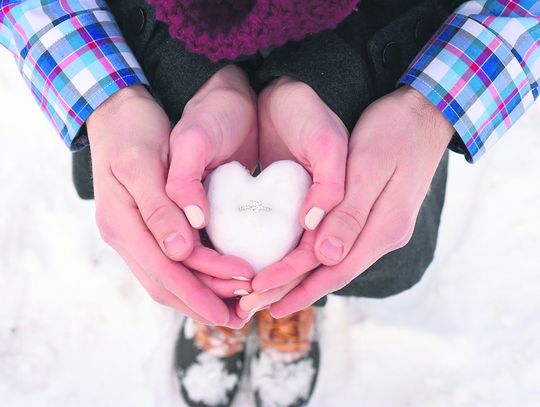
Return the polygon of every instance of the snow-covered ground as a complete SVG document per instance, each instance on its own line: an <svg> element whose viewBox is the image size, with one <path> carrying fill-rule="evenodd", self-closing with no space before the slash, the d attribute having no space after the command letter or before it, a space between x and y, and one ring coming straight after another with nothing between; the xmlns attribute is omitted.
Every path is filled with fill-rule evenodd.
<svg viewBox="0 0 540 407"><path fill-rule="evenodd" d="M312 405L321 407L350 406L536 406L540 401L540 107L536 106L494 149L475 166L467 165L461 157L453 156L446 204L436 260L422 282L410 291L384 300L330 300L321 329L323 353L322 370ZM78 200L71 183L70 155L51 130L22 82L8 53L0 52L0 384L0 405L14 407L181 406L171 366L172 348L181 317L151 301L113 251L102 242L94 225L93 203ZM236 407L252 406L246 391L237 400Z"/></svg>

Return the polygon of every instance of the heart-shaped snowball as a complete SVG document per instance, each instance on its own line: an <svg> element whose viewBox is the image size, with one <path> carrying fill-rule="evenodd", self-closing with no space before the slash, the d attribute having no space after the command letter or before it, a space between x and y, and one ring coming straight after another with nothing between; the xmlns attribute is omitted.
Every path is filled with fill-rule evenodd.
<svg viewBox="0 0 540 407"><path fill-rule="evenodd" d="M248 170L238 162L232 162L218 167L206 178L205 185L210 205L210 219L206 229L209 237L218 252L242 258L251 264L255 271L259 271L265 267L280 260L296 247L303 231L299 218L299 211L312 181L310 176L302 166L292 161L279 161L270 165L256 177L252 176Z"/></svg>

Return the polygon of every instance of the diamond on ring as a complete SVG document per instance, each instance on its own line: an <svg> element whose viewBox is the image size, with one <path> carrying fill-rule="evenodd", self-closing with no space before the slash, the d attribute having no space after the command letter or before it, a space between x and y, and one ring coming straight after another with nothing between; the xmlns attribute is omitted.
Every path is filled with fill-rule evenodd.
<svg viewBox="0 0 540 407"><path fill-rule="evenodd" d="M272 208L264 206L261 200L251 200L246 204L241 206L237 209L241 212L250 212L254 213L263 212L268 212L272 211Z"/></svg>

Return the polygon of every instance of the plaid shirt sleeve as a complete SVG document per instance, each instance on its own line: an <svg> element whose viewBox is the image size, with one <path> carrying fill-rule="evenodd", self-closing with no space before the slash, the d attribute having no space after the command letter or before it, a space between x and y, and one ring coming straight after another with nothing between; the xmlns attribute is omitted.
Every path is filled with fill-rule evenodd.
<svg viewBox="0 0 540 407"><path fill-rule="evenodd" d="M140 67L123 38L117 25L104 0L0 0L0 42L14 55L19 68L37 102L66 144L73 150L77 150L87 142L84 137L78 137L83 124L92 112L109 97L122 88L135 84L148 84Z"/></svg>
<svg viewBox="0 0 540 407"><path fill-rule="evenodd" d="M461 140L464 152L468 161L474 162L510 128L532 104L538 95L538 83L540 76L540 0L476 0L466 2L452 14L411 64L399 83L411 85L436 105L453 125Z"/></svg>

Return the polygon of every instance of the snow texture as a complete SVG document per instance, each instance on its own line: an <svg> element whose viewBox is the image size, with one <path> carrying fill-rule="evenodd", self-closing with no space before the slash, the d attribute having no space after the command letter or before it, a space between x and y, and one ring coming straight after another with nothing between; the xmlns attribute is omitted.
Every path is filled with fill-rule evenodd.
<svg viewBox="0 0 540 407"><path fill-rule="evenodd" d="M312 379L315 374L315 370L312 359L303 359L294 363L290 363L282 357L283 353L271 350L264 350L260 352L259 357L252 360L251 369L251 385L253 389L259 392L264 407L287 407L298 401L307 399L311 388Z"/></svg>
<svg viewBox="0 0 540 407"><path fill-rule="evenodd" d="M225 364L221 359L207 352L198 355L196 363L192 364L186 371L183 379L186 390L191 400L209 405L223 405L227 399L227 392L231 391L238 382L238 377L227 372Z"/></svg>
<svg viewBox="0 0 540 407"><path fill-rule="evenodd" d="M210 208L211 217L207 227L208 236L218 251L224 254L240 257L248 262L256 272L280 260L298 245L303 229L298 221L302 204L312 182L310 175L302 166L292 161L278 161L269 166L256 177L252 177L248 170L238 162L227 163L219 167L208 176L205 182Z"/></svg>
<svg viewBox="0 0 540 407"><path fill-rule="evenodd" d="M383 300L330 298L321 327L322 369L311 405L317 407L350 406L380 407L483 406L537 406L540 399L540 236L540 103L477 164L470 166L460 156L452 155L448 192L436 258L422 282L409 291ZM172 363L173 345L182 317L152 302L118 256L100 240L94 220L94 203L78 201L70 180L70 155L48 125L19 76L10 54L0 51L0 299L0 405L12 407L182 406ZM244 383L234 407L253 407L253 401Z"/></svg>

